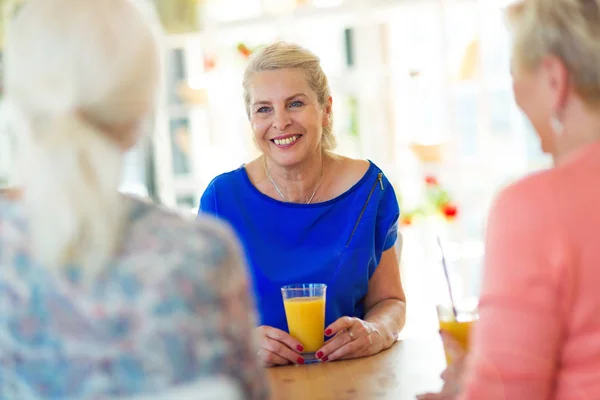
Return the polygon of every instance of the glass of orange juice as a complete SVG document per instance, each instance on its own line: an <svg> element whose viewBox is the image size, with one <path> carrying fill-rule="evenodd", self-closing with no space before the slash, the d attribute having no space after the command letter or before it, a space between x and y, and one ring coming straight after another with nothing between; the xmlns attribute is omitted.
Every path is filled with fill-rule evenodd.
<svg viewBox="0 0 600 400"><path fill-rule="evenodd" d="M469 350L470 335L473 323L478 319L477 308L456 308L456 317L451 306L437 305L437 311L440 329L453 337L461 346L465 351ZM444 348L447 365L450 365L452 361L451 355L448 349Z"/></svg>
<svg viewBox="0 0 600 400"><path fill-rule="evenodd" d="M290 335L299 341L304 348L303 357L306 363L310 363L318 361L314 353L323 346L324 342L326 291L327 285L318 283L312 283L310 284L300 284L288 285L281 288L288 327Z"/></svg>

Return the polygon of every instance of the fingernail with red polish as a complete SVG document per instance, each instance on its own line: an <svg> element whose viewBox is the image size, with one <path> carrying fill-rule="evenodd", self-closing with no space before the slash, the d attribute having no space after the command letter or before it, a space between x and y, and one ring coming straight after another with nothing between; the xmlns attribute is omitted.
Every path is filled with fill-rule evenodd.
<svg viewBox="0 0 600 400"><path fill-rule="evenodd" d="M297 349L300 353L301 352L304 350L303 346L299 345L298 344Z"/></svg>
<svg viewBox="0 0 600 400"><path fill-rule="evenodd" d="M317 358L321 358L323 357L323 353L324 352L321 351L317 352L316 356Z"/></svg>
<svg viewBox="0 0 600 400"><path fill-rule="evenodd" d="M328 361L328 357L325 357L320 360L323 362L327 362Z"/></svg>
<svg viewBox="0 0 600 400"><path fill-rule="evenodd" d="M332 330L331 329L327 329L325 332L326 335L328 336L332 334Z"/></svg>
<svg viewBox="0 0 600 400"><path fill-rule="evenodd" d="M297 360L297 363L301 365L303 365L305 362L303 358L301 357L300 356Z"/></svg>

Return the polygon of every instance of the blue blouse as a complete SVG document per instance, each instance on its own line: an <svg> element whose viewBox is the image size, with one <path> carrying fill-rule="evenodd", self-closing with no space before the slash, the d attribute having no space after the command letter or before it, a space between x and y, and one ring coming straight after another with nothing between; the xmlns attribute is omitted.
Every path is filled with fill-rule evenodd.
<svg viewBox="0 0 600 400"><path fill-rule="evenodd" d="M336 198L322 203L302 204L281 202L264 195L252 184L244 167L216 177L208 186L201 199L199 212L209 213L229 222L240 237L246 252L261 324L288 331L280 287L295 283L327 283L326 304L326 326L343 316L365 318L364 300L367 293L369 280L377 268L383 252L391 248L397 239L399 212L399 207L393 187L379 168L371 162L368 171L351 189Z"/></svg>

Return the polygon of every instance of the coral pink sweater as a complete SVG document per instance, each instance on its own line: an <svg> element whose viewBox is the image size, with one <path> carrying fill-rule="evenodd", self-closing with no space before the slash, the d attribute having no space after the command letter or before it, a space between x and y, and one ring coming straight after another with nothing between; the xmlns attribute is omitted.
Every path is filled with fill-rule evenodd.
<svg viewBox="0 0 600 400"><path fill-rule="evenodd" d="M578 151L553 169L532 175L509 187L500 194L490 214L486 243L485 275L480 304L480 320L475 328L462 400L600 400L600 142L595 142Z"/></svg>

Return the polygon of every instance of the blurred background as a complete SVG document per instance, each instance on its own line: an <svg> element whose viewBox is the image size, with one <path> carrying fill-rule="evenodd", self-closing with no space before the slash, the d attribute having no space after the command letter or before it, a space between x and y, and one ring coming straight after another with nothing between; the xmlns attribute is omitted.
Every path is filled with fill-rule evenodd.
<svg viewBox="0 0 600 400"><path fill-rule="evenodd" d="M318 55L331 84L334 108L334 131L340 143L337 151L348 156L370 159L381 167L395 187L402 210L402 267L409 303L409 320L405 334L414 334L437 322L426 317L435 312L431 304L445 296L437 237L441 238L458 298L476 298L479 288L486 215L496 193L505 185L531 171L547 167L551 160L540 152L537 138L514 102L509 69L510 39L504 25L502 10L508 0L135 0L154 22L161 41L165 75L161 100L147 131L147 138L128 155L121 189L188 213L195 213L203 190L216 175L236 168L257 155L243 105L241 79L248 58L256 48L279 39L300 43ZM14 172L14 138L4 131L0 136L0 180L9 186ZM2 33L23 0L3 0L2 5Z"/></svg>

